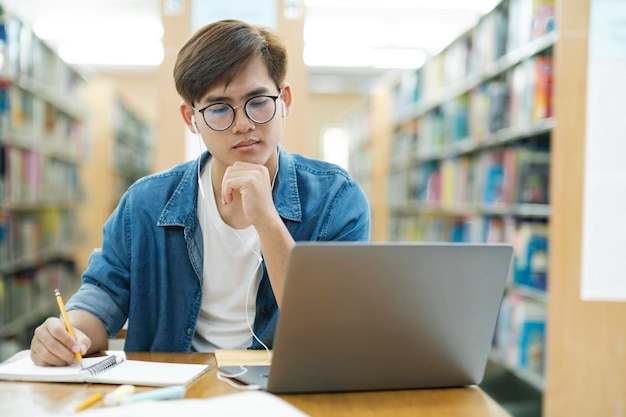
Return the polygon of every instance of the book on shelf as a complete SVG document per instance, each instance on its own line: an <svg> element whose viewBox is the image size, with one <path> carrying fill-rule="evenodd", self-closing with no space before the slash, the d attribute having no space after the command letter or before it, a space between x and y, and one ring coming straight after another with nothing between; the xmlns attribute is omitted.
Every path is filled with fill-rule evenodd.
<svg viewBox="0 0 626 417"><path fill-rule="evenodd" d="M471 54L471 58L468 64L471 68L471 72L482 72L506 53L506 48L508 15L505 7L501 4L495 7L491 12L481 17L472 31Z"/></svg>
<svg viewBox="0 0 626 417"><path fill-rule="evenodd" d="M505 178L505 170L503 164L496 161L486 162L484 169L484 177L482 203L486 206L496 205L503 202L503 193Z"/></svg>
<svg viewBox="0 0 626 417"><path fill-rule="evenodd" d="M41 155L37 150L31 149L25 149L22 153L23 162L22 183L23 190L22 195L24 201L33 202L39 201L41 197L41 175L42 177L41 168Z"/></svg>
<svg viewBox="0 0 626 417"><path fill-rule="evenodd" d="M550 165L550 152L547 150L521 147L516 149L516 184L514 202L521 204L549 204Z"/></svg>
<svg viewBox="0 0 626 417"><path fill-rule="evenodd" d="M414 70L412 71L404 72L401 74L392 94L393 99L391 112L396 122L404 120L414 112L420 96L419 79L419 72Z"/></svg>
<svg viewBox="0 0 626 417"><path fill-rule="evenodd" d="M473 156L464 155L457 157L452 157L444 159L441 164L441 207L444 209L456 210L465 208L473 204L475 181Z"/></svg>
<svg viewBox="0 0 626 417"><path fill-rule="evenodd" d="M442 109L438 106L425 114L421 117L418 127L418 143L417 156L420 158L425 158L430 157L434 154L441 151L444 141L444 115Z"/></svg>
<svg viewBox="0 0 626 417"><path fill-rule="evenodd" d="M533 372L538 375L543 375L545 344L546 309L544 304L527 298L517 292L510 292L504 298L502 303L496 331L496 351L501 360L509 367L523 371Z"/></svg>
<svg viewBox="0 0 626 417"><path fill-rule="evenodd" d="M58 308L51 299L50 295L56 287L65 292L71 293L75 291L78 283L78 276L74 262L56 260L35 269L31 267L7 274L2 280L3 290L0 299L0 307L2 319L0 325L8 324L30 315L36 320L51 315L58 314ZM0 270L0 279L4 272Z"/></svg>
<svg viewBox="0 0 626 417"><path fill-rule="evenodd" d="M516 204L548 204L550 159L550 154L548 150L521 145L522 146L510 146L484 152L479 160L480 168L480 177L483 191L481 203L486 207Z"/></svg>
<svg viewBox="0 0 626 417"><path fill-rule="evenodd" d="M469 134L468 122L469 118L469 102L468 95L464 94L444 103L441 107L442 109L445 143L447 144L459 141L467 138Z"/></svg>
<svg viewBox="0 0 626 417"><path fill-rule="evenodd" d="M487 87L488 83L482 83L469 92L469 100L468 123L469 135L477 142L482 142L487 134L488 132L488 119L487 117L490 105L487 93Z"/></svg>
<svg viewBox="0 0 626 417"><path fill-rule="evenodd" d="M484 228L483 237L482 241L489 243L504 243L509 242L509 236L507 236L507 223L510 223L510 219L505 217L497 216L484 216L483 219Z"/></svg>
<svg viewBox="0 0 626 417"><path fill-rule="evenodd" d="M12 16L8 17L3 13L2 17L4 21L4 32L6 36L5 42L6 46L5 53L5 65L3 69L10 75L16 75L20 73L20 36L22 29L22 24L19 20Z"/></svg>
<svg viewBox="0 0 626 417"><path fill-rule="evenodd" d="M2 265L6 265L9 259L9 241L8 237L9 233L8 226L8 214L0 208L0 261ZM0 278L3 271L0 270Z"/></svg>
<svg viewBox="0 0 626 417"><path fill-rule="evenodd" d="M470 61L472 54L470 54L472 47L470 38L462 38L453 43L442 52L443 56L443 80L448 85L459 81L468 76L471 69Z"/></svg>
<svg viewBox="0 0 626 417"><path fill-rule="evenodd" d="M422 79L420 85L421 86L420 101L425 102L438 99L442 90L445 85L444 78L444 59L443 55L439 54L431 57L425 62L421 69Z"/></svg>
<svg viewBox="0 0 626 417"><path fill-rule="evenodd" d="M502 205L509 202L505 198L506 182L511 178L503 162L503 154L502 150L497 148L484 151L480 155L476 160L478 173L478 181L481 191L478 197L480 206L488 208Z"/></svg>
<svg viewBox="0 0 626 417"><path fill-rule="evenodd" d="M403 208L408 206L412 201L417 201L417 197L415 193L417 186L411 186L410 177L414 177L413 171L408 173L402 170L390 172L387 181L387 201L390 207L397 208Z"/></svg>
<svg viewBox="0 0 626 417"><path fill-rule="evenodd" d="M509 126L509 88L507 82L496 79L480 84L469 93L469 108L468 112L469 124L469 135L477 142L483 142L488 134L493 133L505 128Z"/></svg>
<svg viewBox="0 0 626 417"><path fill-rule="evenodd" d="M551 56L548 55L536 56L534 60L535 68L534 99L532 114L532 120L536 121L548 118L553 116L552 104L553 64L553 60Z"/></svg>
<svg viewBox="0 0 626 417"><path fill-rule="evenodd" d="M455 158L446 158L441 163L441 184L440 207L443 209L453 208L456 204L457 185L456 178L457 162Z"/></svg>
<svg viewBox="0 0 626 417"><path fill-rule="evenodd" d="M554 0L509 0L508 5L507 51L510 52L517 50L525 45L532 40L540 37L551 31L555 30L555 15Z"/></svg>
<svg viewBox="0 0 626 417"><path fill-rule="evenodd" d="M543 291L547 291L548 271L548 252L549 248L548 235L548 225L544 222L532 222L526 221L519 224L515 235L514 250L513 273L513 282L517 285Z"/></svg>
<svg viewBox="0 0 626 417"><path fill-rule="evenodd" d="M0 202L5 203L7 200L8 176L8 152L5 146L0 145Z"/></svg>
<svg viewBox="0 0 626 417"><path fill-rule="evenodd" d="M37 100L34 94L29 91L27 91L16 85L12 85L10 88L10 114L11 112L10 127L11 131L20 133L28 136L34 132L35 118L35 101Z"/></svg>
<svg viewBox="0 0 626 417"><path fill-rule="evenodd" d="M533 8L532 27L531 38L535 39L539 38L556 29L555 10L555 0L534 0Z"/></svg>
<svg viewBox="0 0 626 417"><path fill-rule="evenodd" d="M435 206L439 204L441 200L441 167L439 161L430 161L419 165L414 173L415 175L415 183L417 187L417 199L420 204L425 204L429 206Z"/></svg>
<svg viewBox="0 0 626 417"><path fill-rule="evenodd" d="M10 91L11 83L8 79L4 79L0 78L0 135L4 138L9 130L11 113L10 112Z"/></svg>
<svg viewBox="0 0 626 417"><path fill-rule="evenodd" d="M486 116L487 124L487 130L489 133L493 133L505 128L509 125L508 108L509 93L507 84L502 81L491 81L486 84L486 92L488 104L488 112Z"/></svg>
<svg viewBox="0 0 626 417"><path fill-rule="evenodd" d="M502 150L501 159L505 172L505 178L503 183L502 196L503 203L512 204L515 200L517 169L517 147L513 146L507 146Z"/></svg>
<svg viewBox="0 0 626 417"><path fill-rule="evenodd" d="M509 74L509 102L508 106L509 112L508 118L509 122L509 127L526 127L530 125L532 119L534 100L534 72L535 66L533 57L515 66Z"/></svg>

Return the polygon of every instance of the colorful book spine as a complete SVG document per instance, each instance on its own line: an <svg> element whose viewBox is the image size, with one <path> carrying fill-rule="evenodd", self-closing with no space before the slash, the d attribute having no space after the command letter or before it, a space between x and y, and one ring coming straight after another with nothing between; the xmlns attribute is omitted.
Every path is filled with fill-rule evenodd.
<svg viewBox="0 0 626 417"><path fill-rule="evenodd" d="M534 121L548 118L553 116L552 103L553 75L553 60L551 56L538 56L535 60L535 75L534 96L533 113L532 118Z"/></svg>
<svg viewBox="0 0 626 417"><path fill-rule="evenodd" d="M513 267L513 282L518 285L546 292L548 280L548 252L549 248L548 239L548 227L546 223L534 222L522 222L518 227L516 232L514 260Z"/></svg>
<svg viewBox="0 0 626 417"><path fill-rule="evenodd" d="M496 331L496 350L503 361L510 367L539 375L543 375L545 356L546 309L544 304L528 299L515 291L506 295L502 303Z"/></svg>

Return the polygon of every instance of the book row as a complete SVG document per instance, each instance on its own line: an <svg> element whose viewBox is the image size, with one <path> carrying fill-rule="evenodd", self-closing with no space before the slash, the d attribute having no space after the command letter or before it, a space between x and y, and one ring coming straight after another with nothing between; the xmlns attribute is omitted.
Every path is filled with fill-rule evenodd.
<svg viewBox="0 0 626 417"><path fill-rule="evenodd" d="M77 87L82 81L82 77L73 69L58 57L51 47L37 37L29 26L16 17L6 13L0 8L0 74L15 79L26 78L28 82L59 97L63 97L68 100L76 99Z"/></svg>
<svg viewBox="0 0 626 417"><path fill-rule="evenodd" d="M448 144L470 139L476 143L486 142L493 133L506 129L522 128L553 116L552 99L553 59L548 55L539 55L522 62L500 77L485 81L468 92L455 97L435 107L421 116L416 130L406 128L398 134L413 134L417 136L417 155L427 155L440 151L442 147Z"/></svg>
<svg viewBox="0 0 626 417"><path fill-rule="evenodd" d="M83 154L85 145L84 140L84 128L77 114L56 100L45 98L36 92L24 88L8 79L0 79L0 136L6 141L18 142L31 146L35 145L44 147L48 150L74 157Z"/></svg>
<svg viewBox="0 0 626 417"><path fill-rule="evenodd" d="M548 280L548 253L549 249L548 234L548 225L545 220L529 219L521 219L508 215L497 216L471 215L443 216L435 214L425 214L417 216L404 216L399 214L392 217L389 235L391 240L406 241L508 243L513 245L514 251L514 257L511 274L511 284L521 288L525 288L543 293L547 290Z"/></svg>
<svg viewBox="0 0 626 417"><path fill-rule="evenodd" d="M3 205L38 204L44 204L78 201L83 195L78 173L78 167L73 163L43 155L38 149L19 148L14 146L4 146L0 145L0 199Z"/></svg>
<svg viewBox="0 0 626 417"><path fill-rule="evenodd" d="M505 296L502 303L494 340L495 344L493 351L500 362L522 374L532 376L527 380L543 380L545 360L546 326L546 305L525 297L521 294L513 291Z"/></svg>
<svg viewBox="0 0 626 417"><path fill-rule="evenodd" d="M478 153L422 162L409 168L392 171L388 179L389 205L396 208L420 207L436 208L446 210L470 210L492 208L503 208L521 204L549 204L550 151L542 145L518 143L514 145L489 149Z"/></svg>
<svg viewBox="0 0 626 417"><path fill-rule="evenodd" d="M57 311L53 292L57 288L66 293L73 292L76 279L76 273L73 263L65 261L55 261L35 269L30 269L8 277L3 277L0 273L0 326L11 323L37 312L44 316ZM44 311L46 306L50 306L49 311ZM34 319L39 320L36 316Z"/></svg>
<svg viewBox="0 0 626 417"><path fill-rule="evenodd" d="M496 62L507 55L515 54L518 50L532 41L538 39L555 30L555 17L554 0L510 0L502 2L490 13L481 18L472 30L455 41L441 53L428 60L420 73L418 97L428 101L437 97L444 87L452 85L469 77L484 73Z"/></svg>
<svg viewBox="0 0 626 417"><path fill-rule="evenodd" d="M35 211L13 212L6 212L0 211L0 273L6 273L13 269L19 269L19 265L35 264L40 260L70 251L74 247L76 240L76 230L77 218L76 213L69 211L64 211L53 209L40 209Z"/></svg>

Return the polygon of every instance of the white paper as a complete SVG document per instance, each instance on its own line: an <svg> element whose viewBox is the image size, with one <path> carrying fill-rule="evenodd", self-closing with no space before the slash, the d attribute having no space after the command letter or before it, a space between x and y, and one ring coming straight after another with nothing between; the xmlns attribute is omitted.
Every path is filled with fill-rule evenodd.
<svg viewBox="0 0 626 417"><path fill-rule="evenodd" d="M118 406L95 408L76 413L70 411L66 415L85 417L133 417L142 416L157 417L190 416L194 417L207 416L232 417L306 417L306 414L278 397L263 391L254 391L231 394L207 399L194 399L172 400L142 402Z"/></svg>
<svg viewBox="0 0 626 417"><path fill-rule="evenodd" d="M581 299L588 301L626 301L626 222L624 218L626 211L626 0L592 0L590 17L588 63L585 160L581 273ZM560 120L562 124L568 121Z"/></svg>

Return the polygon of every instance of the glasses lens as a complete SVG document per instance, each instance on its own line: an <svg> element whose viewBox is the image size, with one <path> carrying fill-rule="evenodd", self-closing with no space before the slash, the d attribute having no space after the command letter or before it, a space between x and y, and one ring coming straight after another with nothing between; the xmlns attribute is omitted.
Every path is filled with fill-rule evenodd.
<svg viewBox="0 0 626 417"><path fill-rule="evenodd" d="M204 110L204 118L208 126L215 130L224 130L228 128L232 123L234 119L234 109L228 105L221 103L211 105Z"/></svg>
<svg viewBox="0 0 626 417"><path fill-rule="evenodd" d="M253 121L260 124L269 122L274 116L276 109L276 103L274 97L262 96L254 97L247 101L245 105L245 111L248 117Z"/></svg>

